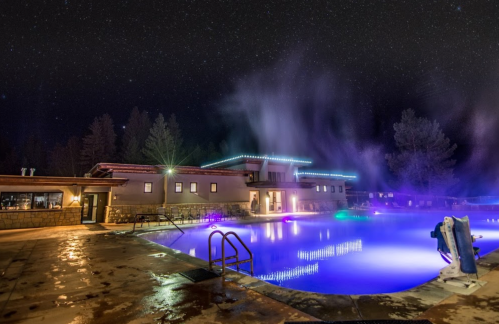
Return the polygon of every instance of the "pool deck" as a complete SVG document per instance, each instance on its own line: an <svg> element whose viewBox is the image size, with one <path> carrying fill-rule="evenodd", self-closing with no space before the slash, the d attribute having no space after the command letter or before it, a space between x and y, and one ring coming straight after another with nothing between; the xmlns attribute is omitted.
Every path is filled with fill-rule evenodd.
<svg viewBox="0 0 499 324"><path fill-rule="evenodd" d="M427 319L434 323L499 323L499 249L478 260L479 286L469 289L463 289L433 281L405 292L374 295L332 295L302 292L278 287L232 271L225 276L193 283L178 273L208 266L207 262L141 239L139 233L167 229L176 230L170 225L157 226L153 222L149 228L146 224L132 235L132 224L94 224L58 227L0 231L0 323L71 323L75 324L94 323L281 323L290 322L391 319ZM265 221L269 218L251 217L242 222Z"/></svg>

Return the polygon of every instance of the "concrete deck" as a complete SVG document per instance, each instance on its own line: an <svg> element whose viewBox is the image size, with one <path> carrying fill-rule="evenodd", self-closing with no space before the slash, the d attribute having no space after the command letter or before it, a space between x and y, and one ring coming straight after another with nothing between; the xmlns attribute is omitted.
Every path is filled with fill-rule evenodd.
<svg viewBox="0 0 499 324"><path fill-rule="evenodd" d="M0 323L71 323L75 324L94 323L274 323L315 321L393 319L429 319L433 324L454 323L499 323L499 250L489 254L478 261L480 285L474 289L460 289L433 281L405 292L389 294L353 296L316 294L284 289L232 271L227 276L194 283L177 273L206 266L206 262L144 240L135 234L130 234L133 224L93 224L74 226L0 231ZM138 234L142 231L172 229L172 225L138 228Z"/></svg>

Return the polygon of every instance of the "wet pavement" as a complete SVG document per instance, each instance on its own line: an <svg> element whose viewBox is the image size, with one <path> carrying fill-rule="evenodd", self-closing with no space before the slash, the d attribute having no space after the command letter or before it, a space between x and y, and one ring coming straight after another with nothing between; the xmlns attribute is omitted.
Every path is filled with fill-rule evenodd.
<svg viewBox="0 0 499 324"><path fill-rule="evenodd" d="M230 270L226 276L193 283L178 273L208 266L206 262L144 240L135 234L131 234L132 224L95 224L62 227L0 231L0 323L251 323L273 323L346 320L401 319L427 319L434 323L499 323L499 251L492 252L478 261L480 285L472 289L457 288L434 281L401 293L358 296L317 294L281 288ZM177 230L167 226L139 227L137 232L164 229Z"/></svg>

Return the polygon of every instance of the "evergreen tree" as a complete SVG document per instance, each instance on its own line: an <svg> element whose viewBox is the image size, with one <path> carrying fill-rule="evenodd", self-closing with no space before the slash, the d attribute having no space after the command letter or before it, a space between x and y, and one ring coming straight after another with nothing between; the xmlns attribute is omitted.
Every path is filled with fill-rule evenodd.
<svg viewBox="0 0 499 324"><path fill-rule="evenodd" d="M160 113L156 119L152 127L151 127L149 136L146 140L144 149L142 151L148 163L153 164L169 165L173 165L173 157L169 155L172 152L174 143L173 144L173 139L169 131L166 126L166 123L162 114Z"/></svg>
<svg viewBox="0 0 499 324"><path fill-rule="evenodd" d="M138 164L145 163L145 159L142 150L144 146L146 138L148 137L151 124L147 112L143 111L141 114L137 107L134 107L130 115L123 137L121 151L121 160L125 163L129 163Z"/></svg>
<svg viewBox="0 0 499 324"><path fill-rule="evenodd" d="M90 133L83 138L83 147L81 153L81 160L84 170L90 170L96 163L103 162L114 162L115 158L116 146L115 147L116 136L112 119L108 114L104 114L102 117L96 118L90 126Z"/></svg>
<svg viewBox="0 0 499 324"><path fill-rule="evenodd" d="M22 163L22 167L30 168L36 168L36 175L43 175L46 173L47 161L47 157L46 150L43 144L39 138L31 134L24 143L22 151L22 157L21 159Z"/></svg>
<svg viewBox="0 0 499 324"><path fill-rule="evenodd" d="M171 135L173 142L173 146L170 152L169 151L169 156L171 156L172 160L176 164L184 164L186 161L185 157L185 153L183 149L183 140L179 124L177 122L175 114L171 114L169 120L168 118L167 127Z"/></svg>
<svg viewBox="0 0 499 324"><path fill-rule="evenodd" d="M82 171L82 166L80 162L80 153L81 147L80 140L76 137L72 137L66 142L68 143L64 146L58 143L56 145L49 155L49 171L51 175L64 176L81 176L83 172Z"/></svg>
<svg viewBox="0 0 499 324"><path fill-rule="evenodd" d="M417 118L412 108L402 112L402 117L401 122L394 124L395 135L394 137L398 152L386 155L386 159L390 168L398 178L401 185L414 189L421 193L430 194L444 193L445 189L452 185L457 181L453 175L453 167L456 161L450 159L457 147L456 144L450 146L450 141L442 132L439 125L436 121L431 122L425 118Z"/></svg>

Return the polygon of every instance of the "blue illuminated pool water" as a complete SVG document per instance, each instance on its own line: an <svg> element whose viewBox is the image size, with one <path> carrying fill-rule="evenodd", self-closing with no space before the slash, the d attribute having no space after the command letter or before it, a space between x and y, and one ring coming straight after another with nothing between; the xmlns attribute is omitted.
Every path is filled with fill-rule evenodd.
<svg viewBox="0 0 499 324"><path fill-rule="evenodd" d="M224 223L206 224L185 231L183 235L177 230L144 234L145 239L208 261L208 237L215 227L223 232L234 231L242 238L254 255L255 276L270 283L288 288L312 292L335 294L368 294L398 292L417 286L438 276L438 271L446 265L436 250L437 241L429 236L436 224L452 214L448 212L435 212L407 213L399 212L376 215L356 215L352 211L324 217L298 218L287 222L283 220L272 222L245 225ZM482 255L499 248L499 212L453 212L456 217L469 216L472 234L484 236L473 245L480 247ZM214 237L212 252L215 258L221 258L221 235ZM246 257L244 249L240 248L240 258ZM227 255L231 255L231 247L226 243ZM243 264L241 268L249 270L249 264Z"/></svg>

